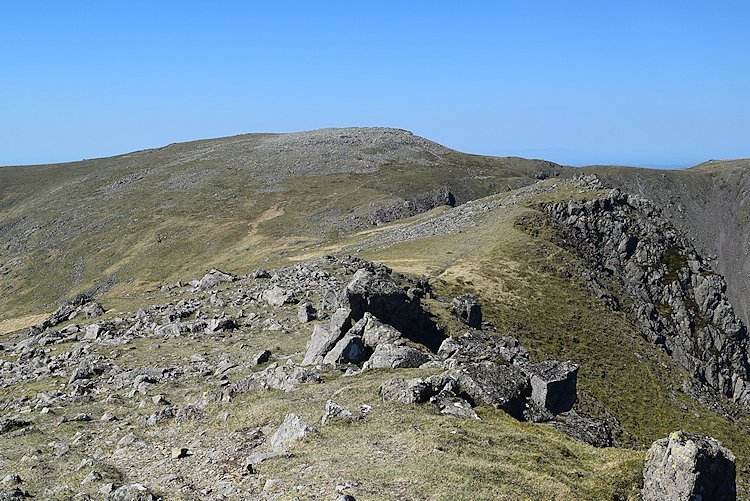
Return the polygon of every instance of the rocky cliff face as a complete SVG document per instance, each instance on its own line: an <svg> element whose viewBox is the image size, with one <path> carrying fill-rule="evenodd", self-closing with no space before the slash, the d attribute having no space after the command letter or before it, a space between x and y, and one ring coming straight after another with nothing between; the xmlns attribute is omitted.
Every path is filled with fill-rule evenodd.
<svg viewBox="0 0 750 501"><path fill-rule="evenodd" d="M609 186L643 196L657 204L663 212L680 231L689 236L703 255L717 258L711 264L727 281L727 294L735 309L736 313L746 325L750 322L750 249L750 161L746 159L727 161L710 161L690 169L670 171L619 167L593 167L585 169L595 174Z"/></svg>
<svg viewBox="0 0 750 501"><path fill-rule="evenodd" d="M722 276L714 272L688 239L681 235L663 216L656 206L644 198L613 190L608 197L587 201L558 202L544 205L545 212L559 223L558 231L562 244L584 259L593 271L587 275L589 289L615 309L629 308L644 336L662 349L703 384L744 405L750 405L750 365L748 361L747 328L737 316L726 294L726 282ZM619 284L626 297L621 302L616 291L610 290L607 284Z"/></svg>

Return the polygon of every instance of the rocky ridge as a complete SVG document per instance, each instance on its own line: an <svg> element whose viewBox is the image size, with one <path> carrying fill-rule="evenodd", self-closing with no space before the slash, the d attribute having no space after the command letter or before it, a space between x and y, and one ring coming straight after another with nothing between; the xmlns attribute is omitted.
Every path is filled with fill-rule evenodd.
<svg viewBox="0 0 750 501"><path fill-rule="evenodd" d="M750 364L748 360L747 328L736 315L726 293L726 283L697 252L689 240L680 234L661 214L660 210L646 199L613 190L609 196L588 201L578 200L545 204L543 210L556 221L560 243L587 262L589 268L582 272L591 291L615 310L625 307L633 316L643 335L663 350L696 378L698 382L747 407L750 403ZM612 278L625 294L608 289ZM627 298L621 302L617 296Z"/></svg>

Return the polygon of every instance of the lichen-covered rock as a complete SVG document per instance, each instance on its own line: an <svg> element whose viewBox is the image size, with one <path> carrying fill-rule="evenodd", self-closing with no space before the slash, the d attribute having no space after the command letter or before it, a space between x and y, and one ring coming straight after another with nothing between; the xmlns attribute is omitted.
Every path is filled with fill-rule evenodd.
<svg viewBox="0 0 750 501"><path fill-rule="evenodd" d="M642 496L644 501L659 501L667 499L677 501L700 500L705 501L732 500L736 499L736 474L735 459L732 453L713 438L697 435L682 431L672 432L669 437L654 442L647 454L643 477L644 481Z"/></svg>
<svg viewBox="0 0 750 501"><path fill-rule="evenodd" d="M576 439L597 447L611 447L613 444L612 432L606 422L604 421L580 414L574 411L571 411L564 414L557 416L551 423L556 429Z"/></svg>
<svg viewBox="0 0 750 501"><path fill-rule="evenodd" d="M420 378L407 380L402 378L394 378L386 381L381 385L380 392L381 397L384 402L388 402L395 401L407 404L416 404L428 402L434 396L445 390L450 391L454 393L458 391L458 385L456 379L445 374L439 374L424 379Z"/></svg>
<svg viewBox="0 0 750 501"><path fill-rule="evenodd" d="M355 413L341 406L332 400L328 400L326 404L325 412L321 419L321 425L325 426L327 424L332 421L349 422L357 421L362 419L362 413Z"/></svg>
<svg viewBox="0 0 750 501"><path fill-rule="evenodd" d="M458 338L446 338L440 346L437 354L445 359L449 359L458 363L469 361L489 361L507 363L528 362L528 353L516 337L492 334L476 331L472 331Z"/></svg>
<svg viewBox="0 0 750 501"><path fill-rule="evenodd" d="M112 492L107 498L108 501L152 501L156 499L150 490L143 485L138 483L134 483L121 486Z"/></svg>
<svg viewBox="0 0 750 501"><path fill-rule="evenodd" d="M316 371L289 363L281 366L275 363L267 367L263 371L254 373L246 378L228 386L224 393L224 398L229 400L237 394L255 391L265 391L277 389L287 392L292 391L297 388L300 384L311 382L320 382L320 377Z"/></svg>
<svg viewBox="0 0 750 501"><path fill-rule="evenodd" d="M383 368L387 369L404 368L416 368L432 360L431 356L425 352L405 345L399 344L384 343L378 345L367 362L364 367L374 369Z"/></svg>

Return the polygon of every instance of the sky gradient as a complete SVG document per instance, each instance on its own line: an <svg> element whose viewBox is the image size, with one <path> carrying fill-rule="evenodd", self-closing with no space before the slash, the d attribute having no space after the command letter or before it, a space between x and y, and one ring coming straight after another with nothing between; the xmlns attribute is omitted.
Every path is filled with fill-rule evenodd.
<svg viewBox="0 0 750 501"><path fill-rule="evenodd" d="M280 132L344 126L389 126L403 128L460 150L474 153L542 158L573 165L602 163L665 167L687 166L709 159L750 157L750 2L684 1L384 2L1 2L0 7L0 165L45 163L106 156L180 141L252 132Z"/></svg>

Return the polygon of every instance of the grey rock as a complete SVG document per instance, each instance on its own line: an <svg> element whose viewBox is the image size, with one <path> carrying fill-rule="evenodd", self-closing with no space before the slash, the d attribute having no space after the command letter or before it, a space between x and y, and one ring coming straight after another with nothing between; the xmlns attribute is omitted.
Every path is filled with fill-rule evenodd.
<svg viewBox="0 0 750 501"><path fill-rule="evenodd" d="M363 343L370 347L374 348L381 344L388 343L392 343L403 338L403 334L390 325L382 323L373 315L368 312L364 316L362 320L364 322L362 335Z"/></svg>
<svg viewBox="0 0 750 501"><path fill-rule="evenodd" d="M12 488L10 489L6 489L0 490L0 501L21 501L32 497L27 491L19 488Z"/></svg>
<svg viewBox="0 0 750 501"><path fill-rule="evenodd" d="M555 417L551 424L558 430L578 440L600 448L613 446L613 440L611 431L607 423L604 421L580 414L574 411L569 412Z"/></svg>
<svg viewBox="0 0 750 501"><path fill-rule="evenodd" d="M528 377L515 366L498 364L488 361L483 362L467 363L462 365L455 371L454 375L458 381L462 392L466 393L474 402L483 401L487 404L502 410L519 420L523 419L523 413L528 399L531 395L531 388Z"/></svg>
<svg viewBox="0 0 750 501"><path fill-rule="evenodd" d="M292 292L289 291L282 288L277 285L273 285L270 289L265 290L261 295L262 299L269 303L271 306L280 307L290 301L293 296Z"/></svg>
<svg viewBox="0 0 750 501"><path fill-rule="evenodd" d="M302 365L312 365L322 363L324 356L332 349L342 336L341 332L332 332L322 325L318 324L314 328L312 335L308 343Z"/></svg>
<svg viewBox="0 0 750 501"><path fill-rule="evenodd" d="M468 401L450 392L442 392L431 399L431 402L436 405L441 414L461 419L474 419L479 420L479 417Z"/></svg>
<svg viewBox="0 0 750 501"><path fill-rule="evenodd" d="M548 410L553 414L558 414L571 410L576 401L577 395L576 391L578 366L570 362L561 362L550 360L522 368L530 377L532 391L531 398L533 404Z"/></svg>
<svg viewBox="0 0 750 501"><path fill-rule="evenodd" d="M271 350L265 349L253 356L251 360L254 365L261 365L268 362L271 358L272 354Z"/></svg>
<svg viewBox="0 0 750 501"><path fill-rule="evenodd" d="M20 476L16 474L10 473L12 474L7 474L0 482L4 485L17 485L22 483L22 480Z"/></svg>
<svg viewBox="0 0 750 501"><path fill-rule="evenodd" d="M482 325L482 313L481 306L478 299L474 295L468 294L464 294L453 299L452 304L454 314L463 322L472 328L481 329Z"/></svg>
<svg viewBox="0 0 750 501"><path fill-rule="evenodd" d="M94 470L93 470L82 480L81 485L88 485L99 481L102 480L102 475L98 472Z"/></svg>
<svg viewBox="0 0 750 501"><path fill-rule="evenodd" d="M291 413L286 415L284 421L272 436L270 440L271 447L274 451L287 450L298 441L311 434L316 432L316 430L303 421L298 415Z"/></svg>
<svg viewBox="0 0 750 501"><path fill-rule="evenodd" d="M362 419L362 414L356 414L341 406L331 400L327 400L325 412L321 419L321 425L325 426L327 424L332 421L351 422Z"/></svg>
<svg viewBox="0 0 750 501"><path fill-rule="evenodd" d="M87 340L96 340L101 336L104 331L103 327L99 323L96 323L86 326L85 330L84 339Z"/></svg>
<svg viewBox="0 0 750 501"><path fill-rule="evenodd" d="M303 301L299 303L297 310L297 317L300 323L306 323L311 321L317 318L317 311L313 305L310 301Z"/></svg>
<svg viewBox="0 0 750 501"><path fill-rule="evenodd" d="M390 402L395 401L407 404L416 404L428 402L433 397L445 390L454 393L458 391L458 384L456 379L450 376L443 374L428 377L425 379L419 378L408 380L401 378L394 378L386 381L381 385L380 392L381 397L384 402Z"/></svg>
<svg viewBox="0 0 750 501"><path fill-rule="evenodd" d="M238 324L234 318L224 315L214 318L209 320L206 329L207 332L220 332L232 330L238 328Z"/></svg>
<svg viewBox="0 0 750 501"><path fill-rule="evenodd" d="M301 384L312 382L321 382L320 378L317 372L304 367L293 365L286 365L280 366L276 363L272 363L262 371L254 373L248 377L242 380L228 386L224 393L224 398L229 400L237 394L254 391L267 391L277 389L287 392L295 390Z"/></svg>
<svg viewBox="0 0 750 501"><path fill-rule="evenodd" d="M114 490L107 498L108 501L153 501L157 498L152 494L150 490L143 485L138 483L124 485Z"/></svg>
<svg viewBox="0 0 750 501"><path fill-rule="evenodd" d="M202 277L198 285L202 289L208 289L213 288L222 283L236 281L236 277L233 275L216 269L212 269L212 270Z"/></svg>
<svg viewBox="0 0 750 501"><path fill-rule="evenodd" d="M515 337L508 335L498 335L475 331L471 331L458 338L446 338L438 349L438 355L445 359L450 359L459 363L464 362L490 361L504 363L514 363L524 365L528 363L528 352Z"/></svg>
<svg viewBox="0 0 750 501"><path fill-rule="evenodd" d="M25 428L31 425L33 423L30 421L21 419L13 418L7 418L0 421L0 435L6 434L17 430Z"/></svg>
<svg viewBox="0 0 750 501"><path fill-rule="evenodd" d="M642 497L644 501L652 501L668 499L681 501L696 500L736 500L736 472L735 459L732 453L713 438L697 435L682 431L672 432L669 437L655 441L647 453L643 477L644 482Z"/></svg>
<svg viewBox="0 0 750 501"><path fill-rule="evenodd" d="M416 368L432 360L430 355L420 350L405 345L389 344L379 344L375 349L370 358L365 365L366 368L376 369L381 368L393 369L398 368Z"/></svg>
<svg viewBox="0 0 750 501"><path fill-rule="evenodd" d="M271 278L271 274L266 270L264 269L258 268L251 274L251 278L258 279L266 279Z"/></svg>
<svg viewBox="0 0 750 501"><path fill-rule="evenodd" d="M336 365L341 364L357 364L367 360L367 353L360 336L347 334L337 342L331 350L327 353L323 359L323 363Z"/></svg>

